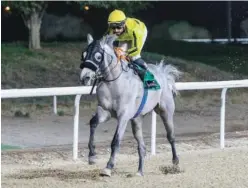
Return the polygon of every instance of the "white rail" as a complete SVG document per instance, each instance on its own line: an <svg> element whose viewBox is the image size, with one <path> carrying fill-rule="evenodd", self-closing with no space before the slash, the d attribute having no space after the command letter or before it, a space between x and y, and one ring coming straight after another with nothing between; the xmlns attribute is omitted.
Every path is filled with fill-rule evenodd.
<svg viewBox="0 0 248 188"><path fill-rule="evenodd" d="M211 39L207 38L205 39L181 39L182 41L191 42L200 42L209 43L214 42L223 43L223 44L228 42L228 39L224 38ZM231 38L230 42L231 41L232 42L236 41L243 44L248 44L248 38L235 38L237 39Z"/></svg>
<svg viewBox="0 0 248 188"><path fill-rule="evenodd" d="M12 98L35 97L54 96L74 95L81 94L89 94L91 90L91 87L89 86L84 86L80 87L62 87L44 88L25 89L15 89L1 90L1 98Z"/></svg>
<svg viewBox="0 0 248 188"><path fill-rule="evenodd" d="M80 87L63 87L47 88L25 89L17 89L1 90L1 99L8 98L34 97L54 96L54 112L57 113L57 108L55 104L57 99L56 96L69 95L76 95L75 102L74 128L73 143L73 158L75 161L78 157L78 136L79 114L79 109L80 99L82 94L90 94L91 86L82 86ZM237 80L225 81L203 82L192 82L176 83L176 88L179 90L192 90L215 89L222 89L221 100L221 107L220 128L220 147L223 149L225 146L224 142L225 140L224 133L225 135L225 100L226 92L227 88L233 88L248 87L248 79L246 80ZM156 115L154 111L152 114L151 147L151 154L154 155L156 154ZM93 92L94 94L96 91L96 87Z"/></svg>

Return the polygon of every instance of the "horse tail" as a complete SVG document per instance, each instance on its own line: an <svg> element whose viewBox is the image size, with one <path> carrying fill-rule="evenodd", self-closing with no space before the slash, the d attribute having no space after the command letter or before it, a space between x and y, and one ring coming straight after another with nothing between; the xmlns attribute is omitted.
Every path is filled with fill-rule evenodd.
<svg viewBox="0 0 248 188"><path fill-rule="evenodd" d="M183 73L180 71L174 66L170 64L164 64L163 59L160 63L159 68L160 66L160 71L161 69L166 76L167 82L167 83L169 86L169 87L172 91L175 96L176 94L177 96L178 92L175 85L176 80L180 78Z"/></svg>

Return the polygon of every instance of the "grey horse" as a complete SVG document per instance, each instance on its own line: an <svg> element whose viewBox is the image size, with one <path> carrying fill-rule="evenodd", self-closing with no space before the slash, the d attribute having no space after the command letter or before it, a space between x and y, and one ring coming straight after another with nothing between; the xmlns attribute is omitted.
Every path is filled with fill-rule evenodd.
<svg viewBox="0 0 248 188"><path fill-rule="evenodd" d="M130 119L134 137L138 144L139 163L137 175L143 176L143 169L146 150L142 132L142 121L144 116L153 110L161 117L167 132L167 138L171 146L172 152L172 161L176 166L179 162L179 159L177 155L175 144L174 128L173 117L175 108L174 97L177 93L175 85L175 80L179 78L181 73L177 68L171 65L165 65L161 62L159 65L148 64L149 71L153 73L161 88L158 90L149 90L148 92L147 101L144 106L143 109L137 117L134 117L140 105L144 92L144 87L138 75L127 65L130 63L124 60L119 61L114 50L113 43L117 37L113 35L108 35L99 40L93 40L92 36L88 34L87 38L88 42L88 45L86 50L82 52L82 62L80 66L82 69L87 68L95 72L97 76L101 76L101 81L97 84L96 97L97 95L98 105L95 114L90 121L90 134L88 146L89 150L88 160L89 164L94 164L96 157L94 139L96 129L98 125L109 120L112 117L117 119L117 126L111 145L111 154L108 162L105 168L102 170L101 175L110 176L115 163L116 156L127 125Z"/></svg>
<svg viewBox="0 0 248 188"><path fill-rule="evenodd" d="M86 67L84 68L83 68L80 74L80 83L84 86L92 86L94 84L95 72L90 69Z"/></svg>

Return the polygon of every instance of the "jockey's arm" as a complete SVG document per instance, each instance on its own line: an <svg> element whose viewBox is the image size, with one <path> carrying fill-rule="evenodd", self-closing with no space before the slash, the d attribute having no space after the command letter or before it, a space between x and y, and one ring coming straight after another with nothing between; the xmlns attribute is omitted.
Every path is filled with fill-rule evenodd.
<svg viewBox="0 0 248 188"><path fill-rule="evenodd" d="M139 55L140 55L143 44L143 43L142 39L143 37L141 32L133 31L133 36L132 47L127 51L129 56L132 57Z"/></svg>

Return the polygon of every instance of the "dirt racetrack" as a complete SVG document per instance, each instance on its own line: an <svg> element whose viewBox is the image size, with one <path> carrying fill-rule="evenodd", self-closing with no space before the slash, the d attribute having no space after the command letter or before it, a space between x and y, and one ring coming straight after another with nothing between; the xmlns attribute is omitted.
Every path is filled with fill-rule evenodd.
<svg viewBox="0 0 248 188"><path fill-rule="evenodd" d="M244 188L248 186L248 131L227 133L226 149L222 150L219 149L219 134L214 134L204 137L197 137L192 140L181 141L177 143L177 148L180 160L179 168L173 168L171 162L171 153L168 143L157 145L157 155L151 157L148 150L145 162L144 177L135 176L138 159L135 144L128 142L123 142L120 153L117 156L117 162L111 178L99 176L99 171L105 166L109 156L109 151L108 147L99 147L97 150L99 154L97 164L92 166L87 164L87 149L81 146L80 158L76 161L71 160L71 150L60 149L42 150L27 149L17 152L14 151L2 153L2 187L5 188L32 188L36 187L57 188L67 188L114 187L118 187L122 188L131 187L137 187L148 188L152 187L171 188L179 187L188 188L207 188L211 187L226 188Z"/></svg>
<svg viewBox="0 0 248 188"><path fill-rule="evenodd" d="M17 151L2 151L1 156L1 175L3 188L101 188L127 188L131 187L154 188L173 188L177 187L184 188L248 188L248 121L247 94L242 98L239 94L234 98L229 97L227 102L225 123L226 141L226 147L223 151L219 149L220 101L211 96L209 103L202 103L202 99L183 100L177 107L175 119L176 146L180 161L179 168L172 168L170 147L166 138L166 131L158 117L157 124L157 155L150 157L150 142L151 120L150 116L145 117L143 131L147 148L147 157L145 161L144 177L135 176L138 164L137 144L133 137L129 125L126 131L117 159L111 178L99 176L99 171L106 166L110 150L110 145L116 125L115 121L110 121L98 127L96 135L96 151L98 155L98 160L96 165L91 166L87 164L89 128L87 124L93 111L85 111L81 110L79 132L79 158L76 162L72 160L73 116L56 116L48 114L33 115L29 118L20 118L3 115L1 123L2 144L20 146L24 149Z"/></svg>

